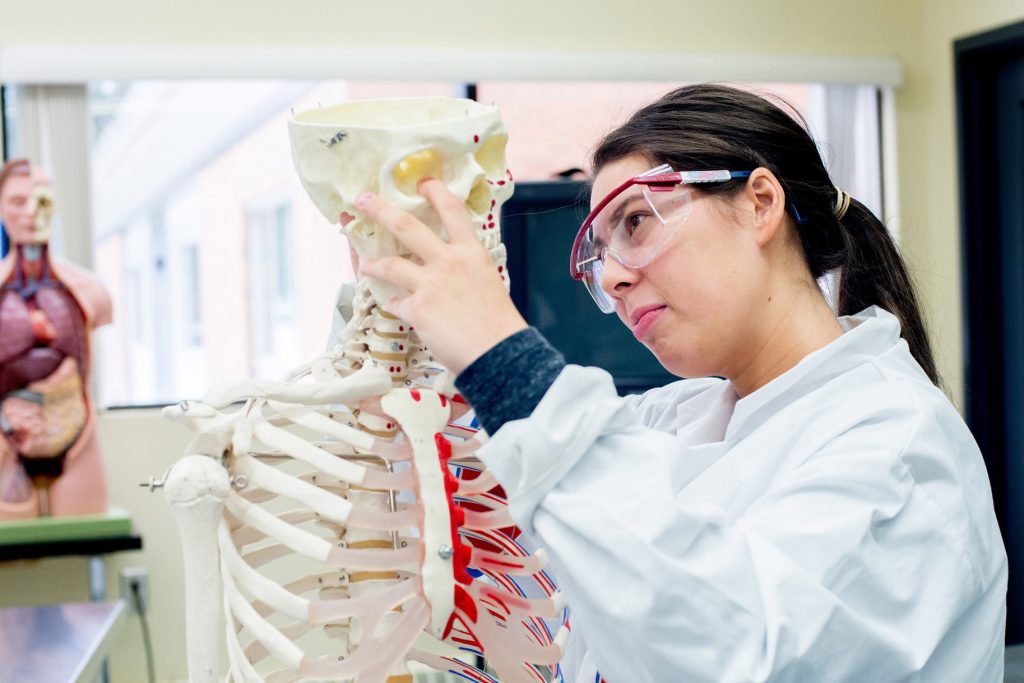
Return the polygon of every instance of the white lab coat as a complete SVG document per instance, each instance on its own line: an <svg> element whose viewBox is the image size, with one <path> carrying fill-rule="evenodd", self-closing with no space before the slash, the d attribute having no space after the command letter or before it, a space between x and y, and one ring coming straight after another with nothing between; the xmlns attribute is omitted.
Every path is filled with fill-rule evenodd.
<svg viewBox="0 0 1024 683"><path fill-rule="evenodd" d="M741 401L726 380L684 380L638 397L618 398L609 375L597 369L567 366L529 418L504 424L480 452L506 490L514 519L548 549L553 570L573 612L575 651L566 658L567 680L593 683L595 666L609 683L672 683L782 681L967 681L983 683L1002 681L1007 565L982 456L959 414L912 359L893 316L877 307L840 320L847 333Z"/></svg>

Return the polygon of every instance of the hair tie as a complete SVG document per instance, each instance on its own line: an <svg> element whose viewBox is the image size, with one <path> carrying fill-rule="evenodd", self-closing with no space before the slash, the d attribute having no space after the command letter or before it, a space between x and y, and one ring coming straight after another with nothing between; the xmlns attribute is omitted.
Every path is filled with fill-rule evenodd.
<svg viewBox="0 0 1024 683"><path fill-rule="evenodd" d="M851 201L851 196L840 188L836 187L837 197L833 212L837 220L842 220L847 212Z"/></svg>

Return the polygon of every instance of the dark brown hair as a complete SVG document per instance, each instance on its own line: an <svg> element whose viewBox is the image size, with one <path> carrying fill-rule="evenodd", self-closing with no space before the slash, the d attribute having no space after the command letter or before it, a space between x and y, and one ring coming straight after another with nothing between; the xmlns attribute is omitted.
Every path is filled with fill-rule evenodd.
<svg viewBox="0 0 1024 683"><path fill-rule="evenodd" d="M834 213L837 192L822 161L817 146L801 123L774 103L754 94L725 85L703 84L678 88L636 112L627 122L606 136L592 154L595 175L605 164L639 152L655 164L667 163L677 170L751 170L760 166L772 171L783 187L790 212L800 214L794 222L808 268L815 279L839 267L838 314L848 316L875 304L897 316L911 353L935 385L940 383L927 333L907 268L885 225L855 198L840 221ZM731 196L741 189L745 181L738 179L725 183L704 185L699 189L706 194Z"/></svg>

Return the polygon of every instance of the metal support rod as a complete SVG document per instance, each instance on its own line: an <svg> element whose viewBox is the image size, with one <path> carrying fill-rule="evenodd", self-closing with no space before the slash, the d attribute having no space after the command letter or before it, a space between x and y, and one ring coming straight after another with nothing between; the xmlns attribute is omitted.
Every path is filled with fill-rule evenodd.
<svg viewBox="0 0 1024 683"><path fill-rule="evenodd" d="M88 572L89 578L89 597L91 601L102 601L106 599L105 578L105 567L103 557L99 555L95 555L88 558L89 568Z"/></svg>
<svg viewBox="0 0 1024 683"><path fill-rule="evenodd" d="M89 596L91 601L102 601L106 599L105 576L105 564L102 555L93 555L88 558ZM109 661L105 659L101 667L100 680L103 683L109 683Z"/></svg>

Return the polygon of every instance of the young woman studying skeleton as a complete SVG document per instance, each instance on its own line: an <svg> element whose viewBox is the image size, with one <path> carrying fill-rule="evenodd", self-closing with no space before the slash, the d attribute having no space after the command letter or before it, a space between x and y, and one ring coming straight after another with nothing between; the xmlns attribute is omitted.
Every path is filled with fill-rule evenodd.
<svg viewBox="0 0 1024 683"><path fill-rule="evenodd" d="M789 115L763 98L723 86L701 85L678 89L643 109L599 143L594 156L593 210L578 235L569 266L604 311L615 313L670 372L686 379L637 397L619 398L610 377L599 369L570 366L520 317L469 223L463 204L435 180L423 180L419 189L438 211L449 234L446 242L409 215L368 194L356 202L368 218L390 230L420 261L387 258L362 263L361 271L411 292L389 304L395 314L412 323L440 361L459 374L457 382L492 437L480 454L506 490L515 520L544 544L574 614L574 644L567 665L571 680L646 681L1001 681L1007 567L983 460L966 426L941 390L925 330L904 264L884 226L862 204L834 186L808 133ZM838 316L821 293L816 278L839 267Z"/></svg>

